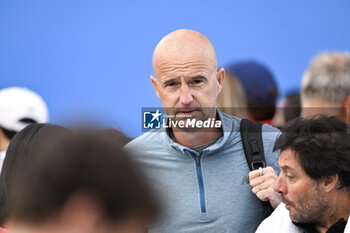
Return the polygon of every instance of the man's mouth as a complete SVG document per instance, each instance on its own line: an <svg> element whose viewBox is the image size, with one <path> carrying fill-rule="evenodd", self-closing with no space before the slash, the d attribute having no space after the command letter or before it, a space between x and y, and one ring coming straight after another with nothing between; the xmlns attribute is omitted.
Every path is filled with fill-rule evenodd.
<svg viewBox="0 0 350 233"><path fill-rule="evenodd" d="M282 198L282 202L285 204L285 208L289 210L290 210L290 209L293 205L290 201L286 200L283 196Z"/></svg>
<svg viewBox="0 0 350 233"><path fill-rule="evenodd" d="M176 115L180 114L183 115L189 115L193 113L199 109L181 109L177 111L176 110Z"/></svg>

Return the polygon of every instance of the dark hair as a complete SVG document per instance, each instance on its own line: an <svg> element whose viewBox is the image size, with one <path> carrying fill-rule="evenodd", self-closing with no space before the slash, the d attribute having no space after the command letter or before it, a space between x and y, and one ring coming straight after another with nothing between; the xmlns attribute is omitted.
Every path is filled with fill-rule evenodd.
<svg viewBox="0 0 350 233"><path fill-rule="evenodd" d="M14 137L17 132L16 131L8 130L2 127L0 127L0 131L1 129L5 137L9 140L10 140Z"/></svg>
<svg viewBox="0 0 350 233"><path fill-rule="evenodd" d="M254 120L259 121L263 121L272 119L274 117L276 110L276 106L275 101L277 97L277 87L272 87L271 90L268 95L270 99L270 101L248 100L248 110L249 114Z"/></svg>
<svg viewBox="0 0 350 233"><path fill-rule="evenodd" d="M101 206L106 221L113 221L120 220L126 217L135 215L143 217L151 221L155 216L158 210L156 199L153 193L138 166L131 160L130 155L122 149L123 144L116 141L106 140L106 134L101 134L101 132L85 132L75 133L61 140L57 140L48 147L42 148L37 158L37 162L30 167L25 168L19 179L19 184L16 188L16 194L12 204L13 208L12 216L16 220L37 224L49 219L62 210L68 198L77 192L86 194L94 198Z"/></svg>
<svg viewBox="0 0 350 233"><path fill-rule="evenodd" d="M21 173L24 167L31 167L34 160L37 155L37 150L51 138L63 133L67 133L67 130L59 126L48 124L31 124L15 135L11 141L7 150L0 176L0 225L3 225L9 216L10 209L8 204L9 200L13 193L13 187L16 182L17 178Z"/></svg>
<svg viewBox="0 0 350 233"><path fill-rule="evenodd" d="M3 132L5 136L6 137L10 140L14 137L17 132L18 131L9 130L3 127L0 127L0 128ZM33 123L37 123L38 122L30 118L23 118L18 121L29 124Z"/></svg>
<svg viewBox="0 0 350 233"><path fill-rule="evenodd" d="M350 191L350 136L347 125L335 117L318 116L310 119L298 118L291 121L282 129L282 133L275 143L274 150L283 150L290 149L295 152L301 166L308 176L316 181L335 174L338 174L339 178L339 188L344 188Z"/></svg>
<svg viewBox="0 0 350 233"><path fill-rule="evenodd" d="M122 132L113 128L104 128L99 131L100 134L105 136L106 138L106 140L110 140L112 142L120 144L122 146L124 146L129 143L132 139L128 137Z"/></svg>

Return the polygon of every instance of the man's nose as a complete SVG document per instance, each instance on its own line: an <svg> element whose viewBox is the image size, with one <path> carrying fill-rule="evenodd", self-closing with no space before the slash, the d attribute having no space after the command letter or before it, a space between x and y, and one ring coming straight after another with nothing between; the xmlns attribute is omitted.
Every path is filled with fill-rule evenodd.
<svg viewBox="0 0 350 233"><path fill-rule="evenodd" d="M280 174L277 179L274 186L274 191L277 192L282 193L280 194L286 195L287 193L287 188L283 181L283 179L281 175L282 174Z"/></svg>
<svg viewBox="0 0 350 233"><path fill-rule="evenodd" d="M192 93L190 89L187 85L182 85L181 88L180 93L181 91L180 96L180 100L181 104L186 105L188 105L192 103L193 99Z"/></svg>

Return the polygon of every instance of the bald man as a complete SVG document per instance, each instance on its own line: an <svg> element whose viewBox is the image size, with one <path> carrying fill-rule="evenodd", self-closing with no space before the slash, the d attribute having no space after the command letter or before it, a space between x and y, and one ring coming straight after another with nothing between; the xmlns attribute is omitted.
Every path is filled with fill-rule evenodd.
<svg viewBox="0 0 350 233"><path fill-rule="evenodd" d="M274 208L280 201L279 195L273 191L273 185L276 179L277 159L279 153L272 153L273 145L278 133L276 129L267 125L263 126L263 136L264 150L267 163L270 167L264 168L260 175L258 171L249 172L243 149L239 129L241 119L221 113L216 107L216 99L222 88L225 76L224 68L218 69L216 56L214 48L210 41L198 32L182 29L170 33L161 40L154 51L153 62L155 77L151 76L151 80L157 95L171 121L178 123L166 129L148 132L128 144L126 148L141 155L137 158L145 167L163 198L164 211L163 215L155 225L150 228L150 232L254 232L261 221L269 215L272 209L270 203ZM216 122L205 128L200 124L180 126L179 122L188 120L198 122L212 120ZM250 185L246 181L249 173Z"/></svg>

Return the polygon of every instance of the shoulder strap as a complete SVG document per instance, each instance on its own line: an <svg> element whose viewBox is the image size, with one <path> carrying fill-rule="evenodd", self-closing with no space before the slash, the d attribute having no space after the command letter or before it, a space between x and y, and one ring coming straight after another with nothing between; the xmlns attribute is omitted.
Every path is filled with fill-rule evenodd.
<svg viewBox="0 0 350 233"><path fill-rule="evenodd" d="M262 124L257 122L253 122L249 120L245 119L242 119L240 125L240 130L243 147L248 166L251 171L259 168L260 167L266 167L266 162L264 154L264 150L262 138Z"/></svg>

